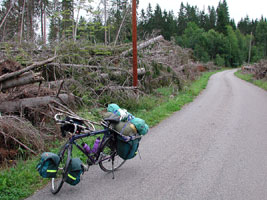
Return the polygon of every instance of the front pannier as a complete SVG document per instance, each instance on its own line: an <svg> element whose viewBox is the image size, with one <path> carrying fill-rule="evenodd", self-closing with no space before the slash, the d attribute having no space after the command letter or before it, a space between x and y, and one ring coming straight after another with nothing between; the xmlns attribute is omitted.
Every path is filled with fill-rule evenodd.
<svg viewBox="0 0 267 200"><path fill-rule="evenodd" d="M58 165L60 160L60 157L56 154L49 152L45 152L41 155L41 159L37 166L37 169L40 175L44 178L55 178L58 169Z"/></svg>
<svg viewBox="0 0 267 200"><path fill-rule="evenodd" d="M70 166L68 167L68 171L66 179L66 182L70 184L71 185L75 185L79 183L80 181L80 177L81 175L84 171L83 165L82 161L78 158L72 158L70 162Z"/></svg>
<svg viewBox="0 0 267 200"><path fill-rule="evenodd" d="M127 141L127 142L119 135L117 135L117 141L116 146L118 155L125 160L131 159L135 157L137 154L137 152L141 138L137 138L133 140Z"/></svg>

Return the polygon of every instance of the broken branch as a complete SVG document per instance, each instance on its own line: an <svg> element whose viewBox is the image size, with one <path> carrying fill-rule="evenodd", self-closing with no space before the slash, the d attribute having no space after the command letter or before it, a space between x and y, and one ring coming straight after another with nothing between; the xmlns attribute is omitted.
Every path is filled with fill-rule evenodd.
<svg viewBox="0 0 267 200"><path fill-rule="evenodd" d="M1 76L0 77L0 82L4 81L5 80L9 79L13 77L16 77L24 73L25 72L29 71L37 67L44 65L53 61L56 57L56 56L53 57L43 61L33 63L33 64L25 68L11 73L5 74Z"/></svg>

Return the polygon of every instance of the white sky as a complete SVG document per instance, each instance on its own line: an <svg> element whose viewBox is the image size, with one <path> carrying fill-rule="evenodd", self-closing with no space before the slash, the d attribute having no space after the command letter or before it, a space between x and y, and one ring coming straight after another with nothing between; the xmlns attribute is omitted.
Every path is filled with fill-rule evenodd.
<svg viewBox="0 0 267 200"><path fill-rule="evenodd" d="M247 14L251 20L256 18L260 19L262 15L267 18L267 0L227 0L228 9L229 9L230 18L233 18L237 24L241 19L241 18L245 18ZM162 10L166 9L168 11L173 10L176 17L180 7L181 2L183 2L185 6L188 2L190 6L195 6L195 5L201 10L206 9L206 14L208 6L214 6L216 9L220 0L183 0L185 1L179 0L139 0L139 11L143 7L145 11L148 6L149 1L150 2L152 6L153 11L157 3L158 4L159 4Z"/></svg>

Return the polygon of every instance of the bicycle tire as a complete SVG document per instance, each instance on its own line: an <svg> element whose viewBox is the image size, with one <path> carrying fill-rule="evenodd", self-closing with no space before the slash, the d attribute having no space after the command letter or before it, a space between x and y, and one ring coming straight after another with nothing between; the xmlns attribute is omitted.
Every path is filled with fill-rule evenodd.
<svg viewBox="0 0 267 200"><path fill-rule="evenodd" d="M59 178L52 178L51 185L51 191L54 195L58 193L62 187L66 179L67 174L67 170L69 166L71 158L71 149L70 145L67 149L64 148L59 154L60 156L60 161L58 169L57 176L59 176ZM68 151L66 156L66 150L67 150Z"/></svg>
<svg viewBox="0 0 267 200"><path fill-rule="evenodd" d="M120 168L120 167L127 161L123 159L119 157L119 156L117 153L114 142L111 137L110 139L109 137L103 144L101 148L102 157L100 162L99 163L99 167L105 172L111 172L116 170ZM112 159L114 163L114 167L112 170Z"/></svg>

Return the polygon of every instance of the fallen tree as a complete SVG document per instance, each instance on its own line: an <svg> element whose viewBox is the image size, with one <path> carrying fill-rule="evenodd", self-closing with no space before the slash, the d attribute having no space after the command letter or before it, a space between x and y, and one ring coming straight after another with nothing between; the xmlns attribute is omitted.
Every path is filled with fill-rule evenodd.
<svg viewBox="0 0 267 200"><path fill-rule="evenodd" d="M132 71L130 70L128 71L123 72L119 71L111 72L110 74L114 76L120 76L124 73L132 74ZM140 68L136 70L138 71L137 72L138 76L144 75L146 71L145 68ZM105 79L109 77L109 74L107 73L102 73L99 75L101 78L105 78Z"/></svg>
<svg viewBox="0 0 267 200"><path fill-rule="evenodd" d="M55 101L58 102L62 102L65 104L71 103L75 101L75 97L73 95L63 94L59 94L58 97L54 96L46 96L40 97L28 98L11 101L7 101L0 103L0 112L7 113L16 112L20 111L24 108L28 107L32 108L37 107L48 105L50 103Z"/></svg>
<svg viewBox="0 0 267 200"><path fill-rule="evenodd" d="M2 82L6 80L11 78L16 77L24 73L34 69L34 68L44 65L53 61L56 57L56 56L53 57L43 61L33 63L33 64L27 67L17 71L10 73L5 74L1 76L0 77L0 82Z"/></svg>
<svg viewBox="0 0 267 200"><path fill-rule="evenodd" d="M33 83L38 82L44 81L44 78L40 76L42 75L40 73L26 72L20 76L13 79L9 79L0 83L0 90L3 90L19 86L21 86Z"/></svg>
<svg viewBox="0 0 267 200"><path fill-rule="evenodd" d="M96 70L103 69L116 70L121 71L125 71L127 70L118 67L104 66L94 66L90 65L76 64L59 63L58 63L50 63L46 65L49 66L64 67L82 68L92 69Z"/></svg>
<svg viewBox="0 0 267 200"><path fill-rule="evenodd" d="M159 36L158 36L142 43L137 46L137 50L140 50L145 48L161 40L164 40L163 36L161 35ZM125 56L132 52L132 48L130 49L125 51L121 53L121 56Z"/></svg>

